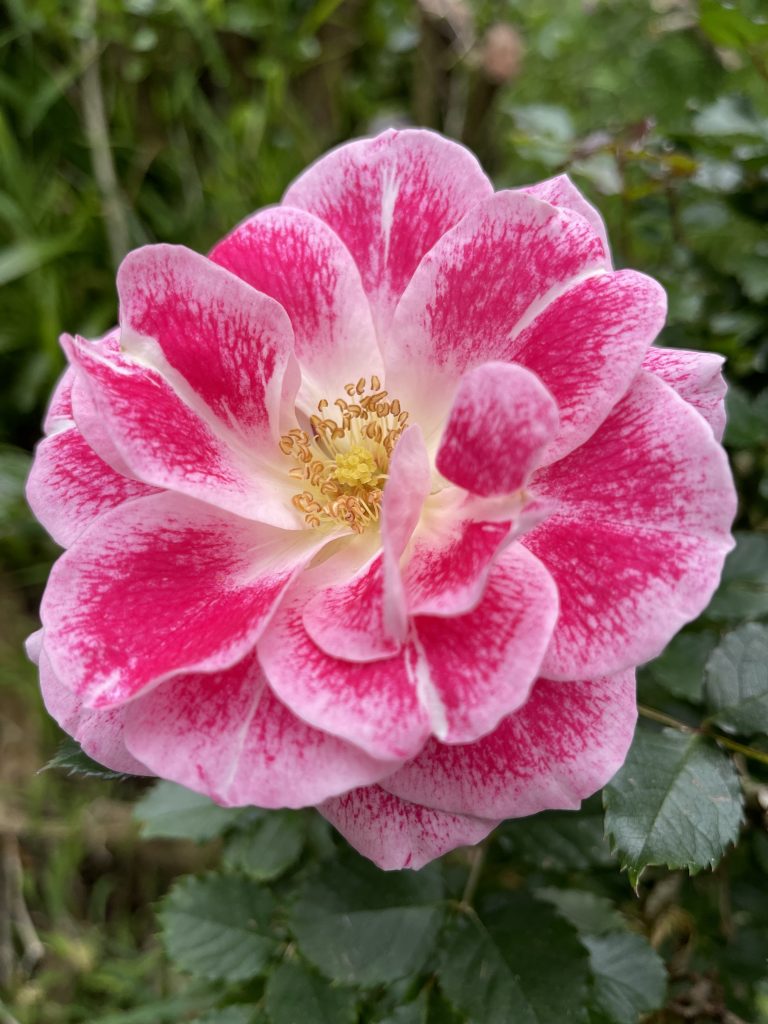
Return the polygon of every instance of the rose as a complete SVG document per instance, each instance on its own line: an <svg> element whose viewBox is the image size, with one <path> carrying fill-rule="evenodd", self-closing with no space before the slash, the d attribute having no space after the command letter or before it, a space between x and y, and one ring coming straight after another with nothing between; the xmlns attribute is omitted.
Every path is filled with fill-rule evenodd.
<svg viewBox="0 0 768 1024"><path fill-rule="evenodd" d="M612 271L601 218L564 176L523 190L495 192L470 153L430 132L403 130L343 146L307 170L278 205L243 222L206 257L163 244L131 252L119 270L120 328L95 342L63 337L70 364L54 396L29 482L29 504L66 551L53 568L42 606L43 630L31 639L47 708L93 757L113 768L169 778L225 804L319 808L361 851L384 867L417 866L457 845L477 842L501 819L551 808L573 808L608 781L624 760L636 720L633 667L659 653L674 633L707 605L729 548L735 497L723 450L721 359L707 354L650 348L665 318L661 286L633 270Z"/></svg>

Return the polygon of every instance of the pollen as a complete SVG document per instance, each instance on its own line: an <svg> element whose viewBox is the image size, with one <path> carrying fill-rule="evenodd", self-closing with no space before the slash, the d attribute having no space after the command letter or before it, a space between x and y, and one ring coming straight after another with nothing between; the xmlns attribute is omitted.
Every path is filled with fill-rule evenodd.
<svg viewBox="0 0 768 1024"><path fill-rule="evenodd" d="M379 378L373 375L369 380L362 378L344 386L345 397L336 398L332 404L325 397L317 404L317 412L309 417L310 432L296 427L280 438L280 451L295 464L288 470L290 477L302 482L303 489L291 500L309 527L344 525L359 534L378 521L390 457L399 438L407 425L408 413L381 388Z"/></svg>

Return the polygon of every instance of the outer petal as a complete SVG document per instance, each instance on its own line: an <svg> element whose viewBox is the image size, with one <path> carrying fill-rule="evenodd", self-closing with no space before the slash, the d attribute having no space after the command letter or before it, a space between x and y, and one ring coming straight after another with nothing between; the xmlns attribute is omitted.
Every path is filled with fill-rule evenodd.
<svg viewBox="0 0 768 1024"><path fill-rule="evenodd" d="M482 601L474 611L462 616L447 618L418 617L414 622L415 674L422 703L430 710L433 734L446 743L469 743L493 730L503 718L523 704L537 675L557 618L558 597L554 582L540 562L518 544L506 551L492 569Z"/></svg>
<svg viewBox="0 0 768 1024"><path fill-rule="evenodd" d="M441 422L462 373L478 364L498 359L508 361L516 336L560 294L588 276L606 271L608 264L603 244L582 217L550 206L520 192L502 192L474 207L458 225L444 235L422 261L396 309L391 341L385 352L388 388L399 396L405 408L417 408L427 437Z"/></svg>
<svg viewBox="0 0 768 1024"><path fill-rule="evenodd" d="M76 373L73 368L68 366L64 371L56 385L50 400L43 423L43 428L46 435L54 433L71 425L72 417L72 399L71 395Z"/></svg>
<svg viewBox="0 0 768 1024"><path fill-rule="evenodd" d="M717 440L721 440L725 429L726 417L724 400L727 388L721 372L724 360L719 354L655 347L648 350L642 367L661 378L700 413L709 424Z"/></svg>
<svg viewBox="0 0 768 1024"><path fill-rule="evenodd" d="M380 784L401 798L455 813L470 813L498 819L524 816L548 809L578 809L580 802L606 784L624 762L634 731L637 716L633 673L629 672L611 678L568 683L539 680L528 702L490 735L470 745L448 747L431 739L419 756Z"/></svg>
<svg viewBox="0 0 768 1024"><path fill-rule="evenodd" d="M539 462L544 448L554 437L558 424L558 409L551 395L534 375L523 367L491 361L468 371L461 379L436 458L437 469L449 480L468 491L485 497L510 493L522 487Z"/></svg>
<svg viewBox="0 0 768 1024"><path fill-rule="evenodd" d="M202 402L227 427L251 447L266 448L271 456L279 436L279 414L284 380L293 349L293 331L284 309L271 298L258 292L206 258L181 246L153 245L129 253L118 270L117 283L120 297L121 349L161 373L192 408Z"/></svg>
<svg viewBox="0 0 768 1024"><path fill-rule="evenodd" d="M357 850L384 870L417 869L457 847L476 844L486 837L498 823L466 815L448 814L399 799L377 785L356 790L320 805L318 809Z"/></svg>
<svg viewBox="0 0 768 1024"><path fill-rule="evenodd" d="M56 679L45 651L40 654L40 685L45 706L49 713L65 731L78 741L84 752L101 764L115 771L145 776L153 773L126 749L124 738L125 708L109 708L102 710L92 710L85 707L80 699Z"/></svg>
<svg viewBox="0 0 768 1024"><path fill-rule="evenodd" d="M71 545L88 525L102 513L129 500L154 493L154 489L140 482L123 476L111 469L88 445L76 427L70 426L43 439L38 445L27 485L27 499L36 518L43 524L55 541L65 547Z"/></svg>
<svg viewBox="0 0 768 1024"><path fill-rule="evenodd" d="M347 246L360 270L364 286L374 308L380 328L386 326L395 305L424 254L479 201L491 196L493 188L473 155L461 146L426 130L387 131L373 139L364 139L341 146L318 161L299 177L284 195L283 204L308 210L329 224Z"/></svg>
<svg viewBox="0 0 768 1024"><path fill-rule="evenodd" d="M281 701L309 724L357 745L372 757L384 760L404 760L414 755L421 747L429 734L429 721L419 703L402 654L386 659L360 663L339 660L328 656L311 640L303 624L302 614L306 593L297 588L282 604L259 643L259 656L270 686Z"/></svg>
<svg viewBox="0 0 768 1024"><path fill-rule="evenodd" d="M214 671L229 667L253 647L278 598L298 570L327 539L304 532L286 532L252 523L180 496L166 493L138 499L103 515L53 567L40 612L46 632L46 649L57 677L93 708L123 703L153 684L185 671Z"/></svg>
<svg viewBox="0 0 768 1024"><path fill-rule="evenodd" d="M406 602L398 563L416 526L431 482L429 461L420 430L415 424L403 432L390 461L387 485L384 491L381 514L382 553L373 559L350 581L323 589L308 600L303 618L308 634L322 650L334 657L355 661L366 661L391 656L399 651L406 634Z"/></svg>
<svg viewBox="0 0 768 1024"><path fill-rule="evenodd" d="M297 529L301 521L290 505L291 481L278 465L279 449L274 445L275 461L273 465L237 442L201 404L197 410L190 407L157 371L134 362L117 352L98 348L80 338L63 340L69 358L82 373L72 392L78 426L97 453L118 470L123 466L147 484L176 491L208 502L238 514L289 529Z"/></svg>
<svg viewBox="0 0 768 1024"><path fill-rule="evenodd" d="M603 219L598 211L583 195L566 174L562 174L536 184L524 188L520 190L552 205L573 211L585 218L604 244L607 253L609 250L608 239Z"/></svg>
<svg viewBox="0 0 768 1024"><path fill-rule="evenodd" d="M324 222L304 211L288 207L279 207L261 211L241 224L210 253L211 260L231 271L254 288L275 299L288 312L295 338L295 353L301 365L303 381L298 404L314 412L318 400L324 397L331 401L344 394L344 384L375 374L381 376L383 369L369 303L363 290L359 273L350 254L337 235Z"/></svg>
<svg viewBox="0 0 768 1024"><path fill-rule="evenodd" d="M537 374L556 400L560 413L560 431L545 455L546 462L555 461L585 441L597 428L628 389L639 369L644 355L663 325L666 313L666 296L660 284L630 269L589 278L577 284L552 301L517 336L508 356Z"/></svg>
<svg viewBox="0 0 768 1024"><path fill-rule="evenodd" d="M554 577L560 593L561 613L543 669L550 678L588 678L636 665L657 655L680 627L703 611L718 583L724 558L733 545L729 530L736 510L736 498L726 456L699 415L660 380L643 372L620 404L588 442L571 455L534 475L531 486L536 492L559 503L558 512L525 536L522 542L542 560Z"/></svg>
<svg viewBox="0 0 768 1024"><path fill-rule="evenodd" d="M291 713L269 690L255 655L249 654L242 662L220 673L186 675L172 679L131 704L126 710L126 741L131 751L152 767L158 775L205 794L220 804L231 806L294 807L308 806L353 787L380 779L390 766L367 756L360 749L311 727Z"/></svg>

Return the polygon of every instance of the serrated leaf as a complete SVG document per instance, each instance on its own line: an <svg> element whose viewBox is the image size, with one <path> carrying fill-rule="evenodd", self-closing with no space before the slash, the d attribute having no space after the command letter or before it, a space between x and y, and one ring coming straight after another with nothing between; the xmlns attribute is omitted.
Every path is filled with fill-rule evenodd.
<svg viewBox="0 0 768 1024"><path fill-rule="evenodd" d="M567 920L582 934L601 935L626 928L626 922L609 898L585 890L544 887L536 890L536 896L553 905L563 917Z"/></svg>
<svg viewBox="0 0 768 1024"><path fill-rule="evenodd" d="M480 916L480 921L461 919L454 921L441 950L438 974L441 987L447 998L475 1024L568 1024L585 1020L589 976L587 953L578 938L576 930L546 903L517 893Z"/></svg>
<svg viewBox="0 0 768 1024"><path fill-rule="evenodd" d="M357 997L353 991L336 987L303 963L294 960L282 962L269 976L265 991L265 1004L270 1024L355 1024Z"/></svg>
<svg viewBox="0 0 768 1024"><path fill-rule="evenodd" d="M659 732L640 727L637 732L625 764L604 791L606 831L634 883L647 865L666 865L671 868L686 868L693 873L720 860L727 845L736 840L742 816L741 790L732 760L710 741L699 735L688 735L666 729Z"/></svg>
<svg viewBox="0 0 768 1024"><path fill-rule="evenodd" d="M274 902L269 892L252 881L244 877L210 874L200 878L186 876L176 883L165 899L159 915L169 956L183 969L204 978L236 981L260 976L276 947L269 924Z"/></svg>
<svg viewBox="0 0 768 1024"><path fill-rule="evenodd" d="M417 872L382 872L361 858L348 856L324 865L304 882L291 913L291 927L303 954L327 976L339 982L362 985L385 984L419 971L432 951L445 912L439 902L443 896L442 876L436 865Z"/></svg>
<svg viewBox="0 0 768 1024"><path fill-rule="evenodd" d="M266 811L246 830L235 833L227 842L224 853L224 866L241 870L256 878L266 881L277 877L293 865L301 855L306 836L305 818L299 811Z"/></svg>
<svg viewBox="0 0 768 1024"><path fill-rule="evenodd" d="M144 838L183 838L198 841L210 840L218 836L234 823L241 812L236 809L221 807L206 797L171 782L161 781L138 802L133 815L141 824Z"/></svg>
<svg viewBox="0 0 768 1024"><path fill-rule="evenodd" d="M79 775L109 780L123 780L137 777L129 774L112 770L98 763L83 751L77 742L70 737L66 737L61 743L56 753L46 765L44 769L61 769L72 775Z"/></svg>
<svg viewBox="0 0 768 1024"><path fill-rule="evenodd" d="M706 696L714 712L713 719L722 726L740 733L768 732L768 626L750 623L728 634L711 655L706 667Z"/></svg>
<svg viewBox="0 0 768 1024"><path fill-rule="evenodd" d="M674 696L693 702L701 700L704 683L704 673L707 660L717 643L717 637L708 631L695 633L682 633L675 637L660 656L646 666L646 670L655 683Z"/></svg>
<svg viewBox="0 0 768 1024"><path fill-rule="evenodd" d="M736 547L728 556L724 566L721 584L706 611L707 617L717 621L754 620L768 615L768 534L738 532L734 535L737 542Z"/></svg>
<svg viewBox="0 0 768 1024"><path fill-rule="evenodd" d="M589 952L593 983L592 1001L599 1012L613 1024L636 1024L640 1016L662 1007L666 998L667 976L663 961L640 935L624 932L603 936L585 936L583 941Z"/></svg>

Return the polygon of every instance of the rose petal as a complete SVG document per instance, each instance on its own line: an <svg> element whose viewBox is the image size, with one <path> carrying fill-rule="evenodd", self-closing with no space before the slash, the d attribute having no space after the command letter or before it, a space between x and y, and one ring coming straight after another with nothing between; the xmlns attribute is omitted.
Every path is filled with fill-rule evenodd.
<svg viewBox="0 0 768 1024"><path fill-rule="evenodd" d="M293 484L280 463L282 457L275 443L273 463L234 441L233 435L222 430L214 417L202 409L195 410L186 404L158 372L127 359L121 353L96 347L83 339L63 338L63 344L72 363L81 371L73 392L75 417L79 428L97 454L119 471L122 466L148 484L177 491L238 514L287 529L298 529L302 522L290 503Z"/></svg>
<svg viewBox="0 0 768 1024"><path fill-rule="evenodd" d="M632 740L636 719L634 674L629 672L613 677L584 682L554 682L539 680L525 706L504 720L492 734L468 745L443 745L433 738L416 758L380 784L405 800L455 813L470 813L489 818L514 818L552 809L578 809L580 802L606 784L623 763Z"/></svg>
<svg viewBox="0 0 768 1024"><path fill-rule="evenodd" d="M539 670L558 615L558 596L554 582L540 562L530 556L526 549L517 544L504 552L491 570L482 600L475 610L466 615L447 618L418 617L414 622L415 670L421 702L431 711L432 733L447 743L468 743L493 730L501 719L519 707L526 699Z"/></svg>
<svg viewBox="0 0 768 1024"><path fill-rule="evenodd" d="M257 290L275 299L287 311L295 336L295 353L301 365L303 382L298 401L307 412L315 412L318 399L325 398L332 402L344 393L345 384L375 375L383 377L383 368L369 303L363 290L359 273L349 252L337 235L323 222L307 212L289 207L276 207L259 212L241 224L212 250L209 259L229 270Z"/></svg>
<svg viewBox="0 0 768 1024"><path fill-rule="evenodd" d="M270 685L280 700L309 724L357 745L372 757L384 760L403 760L414 755L421 747L430 732L427 717L417 700L415 687L407 672L404 655L367 662L349 662L327 656L312 640L304 627L302 615L307 591L296 587L281 605L259 643L259 657Z"/></svg>
<svg viewBox="0 0 768 1024"><path fill-rule="evenodd" d="M236 662L253 647L280 595L299 570L330 537L308 532L282 531L244 520L178 495L167 493L137 499L101 516L54 565L40 611L46 632L46 648L56 676L93 708L126 702L151 685L180 672L221 670Z"/></svg>
<svg viewBox="0 0 768 1024"><path fill-rule="evenodd" d="M63 372L56 385L48 405L43 424L44 433L48 435L71 426L73 417L71 393L75 378L75 372L73 368L68 366Z"/></svg>
<svg viewBox="0 0 768 1024"><path fill-rule="evenodd" d="M40 655L40 686L46 709L63 730L77 740L84 752L99 763L116 772L146 776L153 773L126 749L124 738L125 709L121 707L93 710L86 708L78 697L60 683L53 672L47 656L43 650Z"/></svg>
<svg viewBox="0 0 768 1024"><path fill-rule="evenodd" d="M723 562L733 545L729 530L736 510L736 497L725 454L700 416L659 379L643 372L598 431L579 450L534 475L531 485L535 492L559 503L557 512L523 538L522 542L540 558L555 578L560 593L561 613L542 673L557 679L588 678L628 668L655 657L684 623L696 617L705 607L719 581Z"/></svg>
<svg viewBox="0 0 768 1024"><path fill-rule="evenodd" d="M721 371L724 361L723 357L717 354L677 349L654 347L647 352L642 366L663 380L700 413L709 424L717 441L722 439L726 423L725 398L727 387Z"/></svg>
<svg viewBox="0 0 768 1024"><path fill-rule="evenodd" d="M552 205L573 211L585 218L602 241L604 245L606 253L610 251L604 222L600 213L583 195L566 174L562 174L530 186L525 187L520 190Z"/></svg>
<svg viewBox="0 0 768 1024"><path fill-rule="evenodd" d="M544 449L554 436L558 426L558 409L552 397L534 374L520 366L490 361L466 372L461 379L436 458L437 469L449 480L472 493L484 496L508 494L521 488L537 465Z"/></svg>
<svg viewBox="0 0 768 1024"><path fill-rule="evenodd" d="M421 258L450 227L457 223L474 204L492 194L493 188L473 155L461 146L427 130L386 131L375 138L350 142L329 153L304 172L285 193L283 204L312 212L330 225L350 251L362 275L363 285L373 305L380 330L387 326L396 303L411 278Z"/></svg>
<svg viewBox="0 0 768 1024"><path fill-rule="evenodd" d="M630 270L590 277L564 292L543 309L517 337L508 356L537 374L557 403L560 415L560 429L543 460L552 463L580 445L596 430L628 388L640 368L644 355L663 325L666 313L666 296L660 285L650 278Z"/></svg>
<svg viewBox="0 0 768 1024"><path fill-rule="evenodd" d="M441 426L462 373L492 359L506 361L514 350L515 338L559 295L583 279L606 271L608 263L603 244L582 217L549 205L520 192L500 192L474 207L456 227L444 234L423 259L396 308L391 339L385 351L387 385L407 409L419 409L419 421L428 439Z"/></svg>
<svg viewBox="0 0 768 1024"><path fill-rule="evenodd" d="M351 788L378 780L390 769L387 764L369 757L358 748L311 727L291 713L269 690L255 655L251 654L238 664L220 673L185 675L172 679L130 704L126 710L126 741L130 750L159 775L204 794L225 806L300 807L311 805Z"/></svg>
<svg viewBox="0 0 768 1024"><path fill-rule="evenodd" d="M417 869L457 847L476 844L486 837L499 823L470 816L448 814L399 799L377 785L353 790L348 794L325 802L317 808L358 852L370 859L382 870Z"/></svg>
<svg viewBox="0 0 768 1024"><path fill-rule="evenodd" d="M367 661L391 656L399 651L405 638L407 621L405 597L398 563L417 524L431 481L430 466L420 429L415 425L406 429L397 444L390 460L381 511L381 552L349 581L320 590L308 600L302 619L308 634L321 649L333 657L354 661Z"/></svg>
<svg viewBox="0 0 768 1024"><path fill-rule="evenodd" d="M26 488L27 500L34 514L47 530L55 541L64 547L71 545L88 525L102 513L131 499L155 493L154 488L116 473L88 445L76 427L72 426L47 436L38 444Z"/></svg>
<svg viewBox="0 0 768 1024"><path fill-rule="evenodd" d="M181 397L193 408L202 403L231 431L253 448L266 448L271 455L280 435L279 414L284 380L293 349L293 332L287 315L280 305L204 257L181 246L155 245L132 251L118 269L117 282L120 299L121 349L131 357L161 373Z"/></svg>

